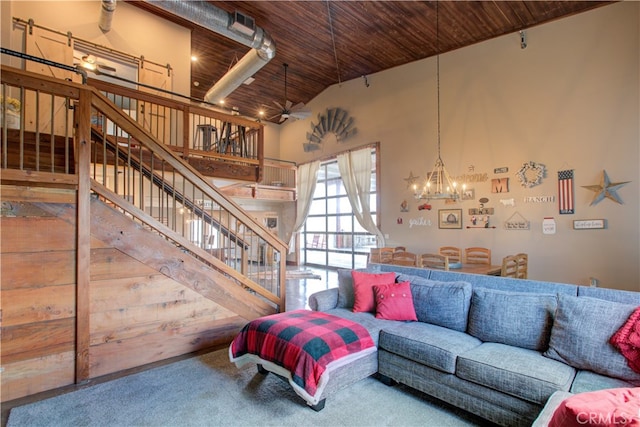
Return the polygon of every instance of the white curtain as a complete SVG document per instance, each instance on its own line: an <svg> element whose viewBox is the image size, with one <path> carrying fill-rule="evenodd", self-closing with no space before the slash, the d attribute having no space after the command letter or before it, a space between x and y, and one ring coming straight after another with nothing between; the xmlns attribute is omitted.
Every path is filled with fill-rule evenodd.
<svg viewBox="0 0 640 427"><path fill-rule="evenodd" d="M344 153L337 156L338 167L354 214L362 227L369 232L377 236L379 247L385 247L385 242L384 235L377 227L371 215L370 203L372 162L371 148L365 148L360 150Z"/></svg>
<svg viewBox="0 0 640 427"><path fill-rule="evenodd" d="M295 236L302 228L306 220L311 204L315 190L317 181L317 175L321 161L314 161L299 166L298 170L296 216L295 222L291 237L289 244L289 254L294 251Z"/></svg>

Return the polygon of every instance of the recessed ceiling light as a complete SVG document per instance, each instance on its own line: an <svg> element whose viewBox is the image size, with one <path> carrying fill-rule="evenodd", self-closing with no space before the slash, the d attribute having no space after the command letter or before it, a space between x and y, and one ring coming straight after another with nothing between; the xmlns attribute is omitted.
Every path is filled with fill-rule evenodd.
<svg viewBox="0 0 640 427"><path fill-rule="evenodd" d="M194 81L193 84L195 87L198 87L200 83L198 82L200 81Z"/></svg>
<svg viewBox="0 0 640 427"><path fill-rule="evenodd" d="M191 61L194 62L196 62L198 59L198 57L194 55L191 56Z"/></svg>

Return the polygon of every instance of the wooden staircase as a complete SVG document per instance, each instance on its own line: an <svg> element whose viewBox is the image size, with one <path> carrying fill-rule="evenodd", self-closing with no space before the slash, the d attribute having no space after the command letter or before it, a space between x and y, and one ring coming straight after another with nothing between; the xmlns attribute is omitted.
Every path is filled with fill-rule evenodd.
<svg viewBox="0 0 640 427"><path fill-rule="evenodd" d="M285 310L285 264L286 244L206 180L204 176L182 158L185 152L159 142L155 136L94 88L2 66L2 94L22 99L20 127L11 130L2 119L0 149L2 212L0 217L1 263L2 401L10 400L75 383L85 383L94 378L193 351L227 343L249 319ZM273 253L272 264L251 260L248 254L256 246ZM219 238L216 248L209 248L202 236L214 233ZM58 105L66 105L60 119L54 109Z"/></svg>

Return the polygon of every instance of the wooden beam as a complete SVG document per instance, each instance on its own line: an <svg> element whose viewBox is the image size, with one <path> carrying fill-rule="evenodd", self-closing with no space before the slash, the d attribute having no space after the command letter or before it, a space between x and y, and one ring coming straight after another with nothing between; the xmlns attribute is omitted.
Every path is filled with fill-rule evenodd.
<svg viewBox="0 0 640 427"><path fill-rule="evenodd" d="M90 375L89 356L90 334L90 298L89 291L90 287L91 219L90 205L91 193L90 183L91 145L91 101L92 93L84 89L80 94L80 101L76 108L76 142L78 185L77 214L77 253L76 274L77 278L76 297L76 383L88 381Z"/></svg>

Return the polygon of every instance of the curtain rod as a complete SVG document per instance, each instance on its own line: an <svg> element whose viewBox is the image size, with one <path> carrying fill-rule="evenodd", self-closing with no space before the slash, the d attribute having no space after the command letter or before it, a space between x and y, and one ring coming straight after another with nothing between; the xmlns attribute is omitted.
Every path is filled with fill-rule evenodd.
<svg viewBox="0 0 640 427"><path fill-rule="evenodd" d="M313 162L313 161L317 161L324 162L335 159L340 154L347 153L359 150L365 148L369 147L373 149L374 147L377 151L378 150L379 144L378 142L374 143L370 143L366 144L346 150L339 152L320 158L312 160L308 162L300 163L300 165Z"/></svg>
<svg viewBox="0 0 640 427"><path fill-rule="evenodd" d="M16 24L20 24L30 28L30 34L32 26L38 28L60 35L65 36L69 39L69 44L72 39L84 45L98 49L125 58L134 62L142 62L140 63L148 62L161 67L165 67L168 71L170 76L172 68L169 64L161 64L144 58L144 56L137 57L128 53L124 52L105 46L73 36L70 31L66 33L40 25L34 23L36 22L31 18L28 20L24 20L13 16L13 20Z"/></svg>

